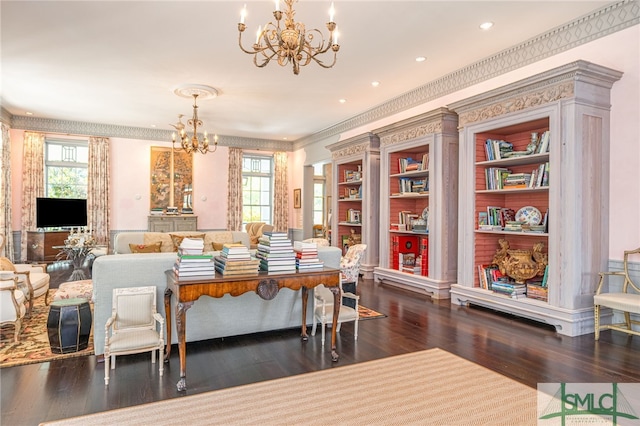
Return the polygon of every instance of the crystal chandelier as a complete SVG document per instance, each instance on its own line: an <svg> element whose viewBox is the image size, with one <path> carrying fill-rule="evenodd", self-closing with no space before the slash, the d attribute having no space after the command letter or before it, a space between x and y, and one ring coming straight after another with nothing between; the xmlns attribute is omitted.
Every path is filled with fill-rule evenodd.
<svg viewBox="0 0 640 426"><path fill-rule="evenodd" d="M181 149L188 153L197 152L204 154L208 152L215 152L218 144L218 136L214 134L214 139L213 150L210 145L206 130L204 133L204 137L201 142L198 136L198 127L202 127L203 123L198 117L198 112L197 99L200 93L193 93L192 95L194 99L193 110L193 117L187 121L187 125L192 129L192 135L190 138L185 129L185 125L181 120L184 114L178 114L179 122L172 126L177 130L180 141L180 146L176 147L177 138L176 137L176 132L172 133L172 140L173 148Z"/></svg>
<svg viewBox="0 0 640 426"><path fill-rule="evenodd" d="M291 62L294 74L299 74L299 67L308 65L312 60L325 69L335 66L337 54L339 50L338 37L334 20L334 8L332 3L329 12L329 21L326 25L330 33L327 41L321 31L317 29L306 31L303 23L295 23L294 16L293 3L298 0L284 0L286 7L284 14L284 26L280 27L284 12L280 10L280 0L275 0L275 9L273 13L276 23L270 22L263 27L258 27L256 40L251 49L245 49L242 45L242 34L245 30L246 5L242 10L240 23L238 24L240 49L246 53L254 55L254 64L260 68L265 67L272 59L276 58L279 65L284 66ZM333 62L329 65L325 64L319 56L331 50L333 51Z"/></svg>

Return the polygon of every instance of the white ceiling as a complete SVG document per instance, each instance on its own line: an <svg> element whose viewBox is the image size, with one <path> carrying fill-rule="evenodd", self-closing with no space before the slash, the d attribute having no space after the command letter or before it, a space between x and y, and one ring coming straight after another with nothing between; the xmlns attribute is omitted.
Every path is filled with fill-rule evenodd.
<svg viewBox="0 0 640 426"><path fill-rule="evenodd" d="M275 62L262 69L253 66L253 57L239 51L237 25L244 1L1 1L1 105L11 114L92 123L170 130L179 113L191 116L191 100L176 96L172 91L182 84L212 85L221 92L217 98L200 102L199 114L209 132L238 137L293 141L320 131L454 71L602 7L608 1L384 1L334 0L341 45L336 66L326 70L312 63L294 75L290 67L279 67ZM302 0L295 4L296 19L310 28L325 29L330 1ZM248 13L245 47L253 43L257 26L272 20L273 1L246 1ZM484 20L496 23L489 32L478 29ZM427 56L426 62L416 63L415 56ZM381 81L376 89L370 82Z"/></svg>

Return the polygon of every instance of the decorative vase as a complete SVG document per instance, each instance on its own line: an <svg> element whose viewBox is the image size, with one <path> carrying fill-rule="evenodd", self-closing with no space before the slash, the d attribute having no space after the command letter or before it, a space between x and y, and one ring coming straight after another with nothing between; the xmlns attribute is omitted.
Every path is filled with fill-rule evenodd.
<svg viewBox="0 0 640 426"><path fill-rule="evenodd" d="M507 251L508 255L503 262L504 268L508 276L516 280L516 283L520 284L524 284L526 280L533 278L539 273L539 265L532 257L532 250L511 249Z"/></svg>

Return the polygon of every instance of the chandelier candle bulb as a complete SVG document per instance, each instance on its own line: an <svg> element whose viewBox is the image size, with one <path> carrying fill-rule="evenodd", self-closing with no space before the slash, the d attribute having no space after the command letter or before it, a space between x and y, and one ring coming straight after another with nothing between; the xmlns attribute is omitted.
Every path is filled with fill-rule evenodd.
<svg viewBox="0 0 640 426"><path fill-rule="evenodd" d="M262 31L261 26L259 26L256 35L256 40L255 44L258 45L259 43L260 38Z"/></svg>
<svg viewBox="0 0 640 426"><path fill-rule="evenodd" d="M275 11L280 11L280 7L279 0L275 0Z"/></svg>
<svg viewBox="0 0 640 426"><path fill-rule="evenodd" d="M245 23L246 13L247 12L246 7L246 3L243 7L243 9L241 11L240 19L240 23L243 24Z"/></svg>
<svg viewBox="0 0 640 426"><path fill-rule="evenodd" d="M334 22L334 15L335 13L334 4L332 1L329 11L329 22Z"/></svg>

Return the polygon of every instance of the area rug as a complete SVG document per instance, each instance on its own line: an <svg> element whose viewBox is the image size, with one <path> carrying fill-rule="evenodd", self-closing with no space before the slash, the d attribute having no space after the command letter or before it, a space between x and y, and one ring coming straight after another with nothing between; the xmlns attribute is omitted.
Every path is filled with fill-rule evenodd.
<svg viewBox="0 0 640 426"><path fill-rule="evenodd" d="M19 342L14 343L14 331L13 327L3 327L1 332L0 351L0 368L43 362L72 357L90 355L94 354L93 347L93 329L90 338L88 348L82 351L64 354L55 354L51 352L47 332L46 324L50 307L45 305L43 297L35 299L31 317L23 319L22 330L20 334ZM51 290L49 296L52 301L56 290Z"/></svg>
<svg viewBox="0 0 640 426"><path fill-rule="evenodd" d="M369 308L365 307L361 305L358 305L359 319L360 320L378 318L382 318L386 317L386 315Z"/></svg>
<svg viewBox="0 0 640 426"><path fill-rule="evenodd" d="M46 425L174 425L179 424L202 425L220 424L231 425L251 424L260 425L372 425L379 424L462 425L536 425L537 409L537 391L483 367L440 349L423 351L341 367L294 376L105 412L44 423Z"/></svg>

